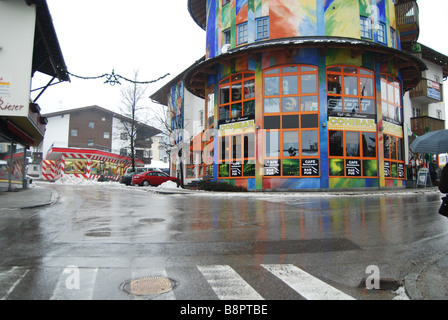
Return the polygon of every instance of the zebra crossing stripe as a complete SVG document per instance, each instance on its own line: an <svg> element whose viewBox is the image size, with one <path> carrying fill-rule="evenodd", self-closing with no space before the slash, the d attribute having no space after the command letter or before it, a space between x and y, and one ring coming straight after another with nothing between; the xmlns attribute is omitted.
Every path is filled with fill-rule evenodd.
<svg viewBox="0 0 448 320"><path fill-rule="evenodd" d="M217 295L219 299L224 300L264 300L240 275L229 266L225 265L210 265L206 266L196 266L198 268Z"/></svg>
<svg viewBox="0 0 448 320"><path fill-rule="evenodd" d="M280 279L302 296L308 300L355 300L354 298L344 293L307 273L295 266L290 264L284 265L267 264L261 266Z"/></svg>
<svg viewBox="0 0 448 320"><path fill-rule="evenodd" d="M79 268L79 269L75 266L69 266L63 270L56 285L50 300L91 300L93 296L93 292L97 273L99 268Z"/></svg>
<svg viewBox="0 0 448 320"><path fill-rule="evenodd" d="M0 282L2 285L0 288L0 296L1 296L0 300L6 300L15 288L29 272L29 269L26 269L18 267L12 267L12 268L8 270L5 272L0 273Z"/></svg>

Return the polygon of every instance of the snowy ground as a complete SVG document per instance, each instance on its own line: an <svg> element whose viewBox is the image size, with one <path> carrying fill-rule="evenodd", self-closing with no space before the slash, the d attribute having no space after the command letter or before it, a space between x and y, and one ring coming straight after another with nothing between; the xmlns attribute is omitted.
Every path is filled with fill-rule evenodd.
<svg viewBox="0 0 448 320"><path fill-rule="evenodd" d="M321 191L309 190L275 191L235 192L214 192L198 190L183 189L177 186L176 182L168 181L156 187L150 186L145 187L141 186L130 186L114 181L99 182L94 180L86 180L81 178L69 177L65 177L55 182L55 184L72 185L101 185L105 187L129 189L130 188L141 191L159 193L173 194L174 193L207 196L234 197L262 197L277 198L279 202L284 197L341 197L353 197L366 196L370 197L381 196L415 196L419 194L423 194L432 193L442 195L436 187L428 188L385 189L359 190L343 190Z"/></svg>

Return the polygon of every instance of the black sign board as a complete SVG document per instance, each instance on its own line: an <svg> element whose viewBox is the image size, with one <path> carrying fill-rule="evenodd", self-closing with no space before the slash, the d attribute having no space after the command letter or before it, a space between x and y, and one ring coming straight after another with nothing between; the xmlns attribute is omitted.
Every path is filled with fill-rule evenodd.
<svg viewBox="0 0 448 320"><path fill-rule="evenodd" d="M347 159L346 162L346 176L361 176L361 161L358 159Z"/></svg>
<svg viewBox="0 0 448 320"><path fill-rule="evenodd" d="M402 163L398 163L398 178L405 178L405 173L404 164Z"/></svg>
<svg viewBox="0 0 448 320"><path fill-rule="evenodd" d="M281 161L278 159L268 159L264 161L264 175L267 176L280 176L281 174Z"/></svg>
<svg viewBox="0 0 448 320"><path fill-rule="evenodd" d="M319 159L302 159L301 164L302 176L319 176Z"/></svg>
<svg viewBox="0 0 448 320"><path fill-rule="evenodd" d="M390 177L391 175L390 167L390 163L389 161L385 161L384 163L384 167L385 177Z"/></svg>
<svg viewBox="0 0 448 320"><path fill-rule="evenodd" d="M231 175L231 177L241 177L242 175L242 166L241 162L235 162L237 163L232 163L230 167Z"/></svg>

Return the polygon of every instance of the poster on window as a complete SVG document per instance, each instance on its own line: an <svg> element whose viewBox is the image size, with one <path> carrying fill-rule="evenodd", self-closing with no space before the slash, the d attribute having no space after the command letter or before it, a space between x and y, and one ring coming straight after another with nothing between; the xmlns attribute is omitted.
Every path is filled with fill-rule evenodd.
<svg viewBox="0 0 448 320"><path fill-rule="evenodd" d="M302 159L302 176L319 176L319 159Z"/></svg>
<svg viewBox="0 0 448 320"><path fill-rule="evenodd" d="M398 178L403 179L405 178L405 173L404 164L402 163L398 163Z"/></svg>
<svg viewBox="0 0 448 320"><path fill-rule="evenodd" d="M242 175L242 166L241 162L236 162L231 164L231 168L230 169L231 177L241 177Z"/></svg>
<svg viewBox="0 0 448 320"><path fill-rule="evenodd" d="M277 159L267 159L269 160L265 160L264 167L264 175L267 176L279 176L281 175L280 168L281 164L281 160Z"/></svg>
<svg viewBox="0 0 448 320"><path fill-rule="evenodd" d="M389 161L385 161L384 163L384 167L385 177L390 177L391 175L390 167L390 163Z"/></svg>
<svg viewBox="0 0 448 320"><path fill-rule="evenodd" d="M361 161L358 159L351 159L353 160L347 159L346 162L346 176L356 177L361 176Z"/></svg>

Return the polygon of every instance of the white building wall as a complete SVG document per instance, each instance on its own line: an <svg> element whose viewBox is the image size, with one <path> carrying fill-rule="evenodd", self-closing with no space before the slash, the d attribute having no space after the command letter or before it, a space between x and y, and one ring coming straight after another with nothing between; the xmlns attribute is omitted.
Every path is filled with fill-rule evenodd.
<svg viewBox="0 0 448 320"><path fill-rule="evenodd" d="M9 105L18 107L12 108L4 108L0 109L0 116L18 116L27 117L29 110L29 104L32 64L32 60L36 14L36 6L28 6L25 1L7 0L0 0L0 20L1 24L0 29L0 105L4 107Z"/></svg>
<svg viewBox="0 0 448 320"><path fill-rule="evenodd" d="M61 115L52 117L48 117L48 123L46 127L46 131L44 136L42 153L43 151L43 158L45 159L48 152L51 146L60 147L68 147L69 134L70 114Z"/></svg>
<svg viewBox="0 0 448 320"><path fill-rule="evenodd" d="M130 145L129 141L127 139L125 140L121 139L121 133L124 132L123 125L120 119L113 117L112 122L112 130L111 137L112 141L111 148L111 152L116 154L120 154L120 150L123 148L129 147Z"/></svg>
<svg viewBox="0 0 448 320"><path fill-rule="evenodd" d="M205 103L204 99L197 97L187 90L185 90L184 97L184 122L185 126L184 133L184 148L189 151L190 142L195 136L199 134L205 129L204 127L205 121L204 117L205 107ZM195 178L185 179L185 183L191 180L197 180L198 176L199 176L198 167L195 167ZM193 160L196 163L200 163L200 155L195 153ZM185 167L184 169L184 174L187 172ZM189 157L185 160L189 161ZM187 162L184 165L186 168Z"/></svg>

